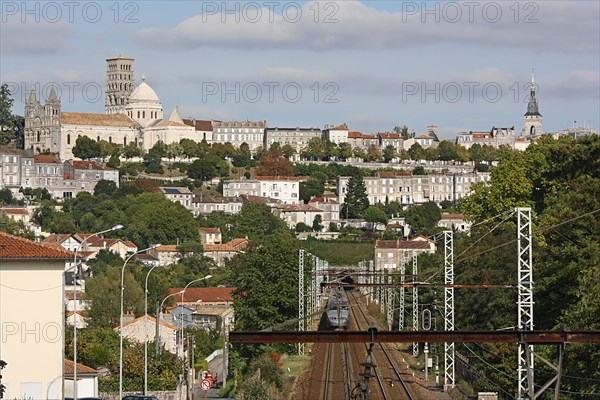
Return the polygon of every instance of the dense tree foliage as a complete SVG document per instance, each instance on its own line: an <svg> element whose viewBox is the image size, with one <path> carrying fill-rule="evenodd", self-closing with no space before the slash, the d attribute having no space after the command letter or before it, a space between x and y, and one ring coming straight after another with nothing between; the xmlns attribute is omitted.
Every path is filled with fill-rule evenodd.
<svg viewBox="0 0 600 400"><path fill-rule="evenodd" d="M92 139L86 136L81 136L76 139L76 143L72 150L74 156L83 159L97 158L101 156L101 151L100 144Z"/></svg>
<svg viewBox="0 0 600 400"><path fill-rule="evenodd" d="M346 195L342 211L342 215L347 218L359 218L369 205L369 201L367 195L365 183L361 174L351 175L348 183Z"/></svg>
<svg viewBox="0 0 600 400"><path fill-rule="evenodd" d="M286 158L281 150L275 150L266 154L260 161L256 170L256 174L260 176L282 176L284 177L292 175L292 165L288 159Z"/></svg>
<svg viewBox="0 0 600 400"><path fill-rule="evenodd" d="M501 163L493 168L489 185L476 185L474 196L461 200L460 207L476 222L497 217L476 227L471 233L473 238L481 238L472 246L473 239L458 239L455 243L461 255L455 260L456 280L462 283L514 283L517 279L517 265L516 231L514 217L501 224L515 207L533 207L533 261L535 288L535 329L542 329L600 329L600 287L596 278L600 273L600 248L597 239L600 235L600 137L595 135L576 140L566 137L555 140L548 136L530 145L526 151L518 153L500 149ZM505 290L479 291L457 294L457 329L501 328L516 326L516 293ZM570 344L567 349L561 384L563 391L560 398L579 399L600 391L600 348L596 345ZM485 369L487 376L507 399L516 392L516 359L514 345L484 345L469 350L486 362L495 366L495 371L478 362L477 368ZM536 363L536 376L549 377L543 366ZM554 362L555 356L550 349L537 349ZM490 383L475 382L475 387L490 388Z"/></svg>

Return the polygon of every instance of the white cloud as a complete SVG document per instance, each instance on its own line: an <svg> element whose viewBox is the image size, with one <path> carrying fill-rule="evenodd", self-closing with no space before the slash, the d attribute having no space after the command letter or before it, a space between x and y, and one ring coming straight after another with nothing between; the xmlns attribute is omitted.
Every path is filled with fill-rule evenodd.
<svg viewBox="0 0 600 400"><path fill-rule="evenodd" d="M41 20L38 22L33 21L22 23L16 14L3 20L1 26L0 45L3 55L10 54L21 54L42 55L59 53L69 48L68 40L73 37L73 29L67 23L63 22L52 23Z"/></svg>
<svg viewBox="0 0 600 400"><path fill-rule="evenodd" d="M257 49L304 49L320 51L360 48L395 49L442 43L455 43L485 46L505 46L543 51L547 50L572 53L598 52L599 46L598 38L600 6L598 2L583 2L555 1L522 3L504 2L459 2L457 7L462 15L458 18L447 3L441 2L434 3L437 9L431 14L422 9L413 10L407 6L422 7L423 2L404 2L404 12L394 13L376 10L359 1L341 1L337 2L308 2L302 8L302 17L296 22L289 22L292 17L270 12L268 8L262 8L260 19L241 8L236 16L218 11L213 13L206 12L183 21L174 28L151 28L138 31L136 37L138 41L162 48L176 48L225 47L248 50ZM337 23L323 23L323 19L332 13ZM323 10L324 4L333 4L339 9ZM315 22L315 8L320 9L319 22ZM209 2L219 9L221 3ZM519 4L518 16L514 4ZM466 6L475 3L479 6Z"/></svg>

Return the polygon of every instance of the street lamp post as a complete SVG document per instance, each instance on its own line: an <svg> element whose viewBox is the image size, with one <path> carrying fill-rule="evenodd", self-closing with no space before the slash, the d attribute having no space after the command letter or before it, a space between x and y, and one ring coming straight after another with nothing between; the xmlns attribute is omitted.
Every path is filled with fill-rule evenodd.
<svg viewBox="0 0 600 400"><path fill-rule="evenodd" d="M207 276L190 281L184 288L181 293L181 297L180 320L180 324L181 333L180 338L181 336L180 342L182 354L182 365L185 366L185 356L183 344L184 332L183 334L184 329L183 316L184 298L185 292L189 286L194 283L212 278L212 275L205 275Z"/></svg>
<svg viewBox="0 0 600 400"><path fill-rule="evenodd" d="M137 251L128 256L124 263L122 267L121 276L120 306L120 319L119 323L120 339L119 366L119 399L122 399L123 395L122 391L123 371L123 319L124 297L124 276L125 268L128 262L136 255L142 252L150 250L160 246L160 244L156 244L147 248Z"/></svg>
<svg viewBox="0 0 600 400"><path fill-rule="evenodd" d="M162 301L159 308L159 312L157 315L157 324L161 323L160 322L160 314L164 305L164 302L170 297L182 294L183 291L179 291L179 292L167 295ZM159 332L157 341L160 343L161 339L160 338L160 330Z"/></svg>
<svg viewBox="0 0 600 400"><path fill-rule="evenodd" d="M223 378L222 376L223 387L226 387L226 381L228 372L228 368L227 341L227 337L226 326L225 321L226 315L222 316L222 323L223 345L223 355L222 372ZM226 305L226 310L225 314L226 314L229 308L229 301L217 296L218 299L225 301Z"/></svg>
<svg viewBox="0 0 600 400"><path fill-rule="evenodd" d="M73 287L74 315L73 313L74 321L73 346L74 350L73 361L74 361L73 388L73 398L76 400L77 398L77 328L77 323L78 319L77 314L77 275L78 271L77 264L77 256L80 250L82 250L83 246L87 241L89 239L96 236L123 228L123 225L118 224L109 229L94 233L88 236L80 243L75 252L74 257Z"/></svg>
<svg viewBox="0 0 600 400"><path fill-rule="evenodd" d="M146 276L145 283L145 312L144 327L145 331L144 348L144 395L146 395L148 390L148 332L147 328L148 318L148 281L150 273L159 265L154 265L148 272Z"/></svg>

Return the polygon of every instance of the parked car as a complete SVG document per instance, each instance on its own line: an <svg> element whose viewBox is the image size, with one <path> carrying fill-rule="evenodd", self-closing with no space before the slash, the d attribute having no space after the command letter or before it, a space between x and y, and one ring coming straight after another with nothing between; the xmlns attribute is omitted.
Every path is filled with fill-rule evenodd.
<svg viewBox="0 0 600 400"><path fill-rule="evenodd" d="M96 397L78 397L77 400L103 400L102 398ZM65 397L64 400L74 400L74 398Z"/></svg>
<svg viewBox="0 0 600 400"><path fill-rule="evenodd" d="M121 400L158 400L158 398L154 396L142 395L128 395L122 398L124 399Z"/></svg>

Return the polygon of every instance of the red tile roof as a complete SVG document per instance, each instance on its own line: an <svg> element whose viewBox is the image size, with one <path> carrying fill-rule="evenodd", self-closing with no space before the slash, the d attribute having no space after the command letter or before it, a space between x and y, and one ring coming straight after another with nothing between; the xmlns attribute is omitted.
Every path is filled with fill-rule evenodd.
<svg viewBox="0 0 600 400"><path fill-rule="evenodd" d="M30 213L24 208L3 208L0 210L6 214L14 214L27 215Z"/></svg>
<svg viewBox="0 0 600 400"><path fill-rule="evenodd" d="M464 214L457 214L443 213L442 216L442 220L446 219L447 220L464 220L465 218Z"/></svg>
<svg viewBox="0 0 600 400"><path fill-rule="evenodd" d="M177 245L160 245L162 246L158 246L155 250L159 252L177 252Z"/></svg>
<svg viewBox="0 0 600 400"><path fill-rule="evenodd" d="M62 243L74 235L68 234L52 234L42 240L42 243ZM76 240L78 238L74 237L75 241Z"/></svg>
<svg viewBox="0 0 600 400"><path fill-rule="evenodd" d="M59 250L19 237L8 234L4 232L0 232L0 259L53 259L60 260L73 259L75 253L65 250Z"/></svg>
<svg viewBox="0 0 600 400"><path fill-rule="evenodd" d="M77 375L97 375L98 371L90 367L80 363L77 363ZM64 371L65 375L70 375L70 376L74 375L75 369L75 364L72 360L64 359Z"/></svg>
<svg viewBox="0 0 600 400"><path fill-rule="evenodd" d="M344 123L337 126L328 128L328 130L348 130L348 127L346 123Z"/></svg>
<svg viewBox="0 0 600 400"><path fill-rule="evenodd" d="M41 155L35 155L34 158L34 162L37 163L56 163L61 164L61 161L54 155L43 155L39 154Z"/></svg>
<svg viewBox="0 0 600 400"><path fill-rule="evenodd" d="M231 287L223 287L191 288L189 286L184 295L184 300L186 303L191 302L195 302L200 299L204 302L222 302L223 300L231 302L232 300L232 292L236 289ZM183 288L170 288L170 293L173 294L177 293L183 290ZM174 296L179 303L181 300L181 296Z"/></svg>
<svg viewBox="0 0 600 400"><path fill-rule="evenodd" d="M184 124L191 126L194 126L196 131L208 131L212 132L213 130L212 122L209 120L199 120L183 119Z"/></svg>
<svg viewBox="0 0 600 400"><path fill-rule="evenodd" d="M117 171L114 169L109 167L103 166L102 165L92 161L83 160L85 161L72 160L72 164L75 169L80 169L101 170L108 170Z"/></svg>

